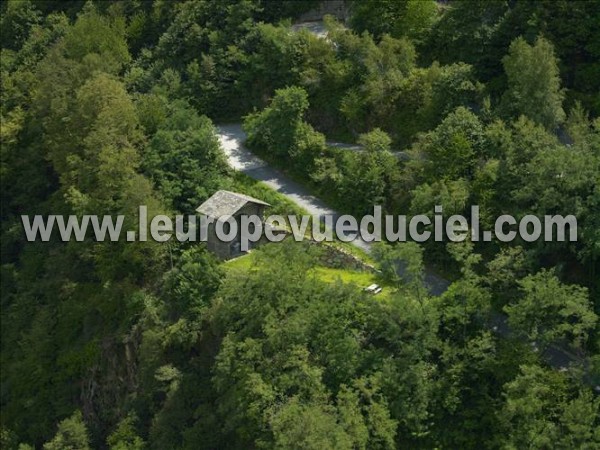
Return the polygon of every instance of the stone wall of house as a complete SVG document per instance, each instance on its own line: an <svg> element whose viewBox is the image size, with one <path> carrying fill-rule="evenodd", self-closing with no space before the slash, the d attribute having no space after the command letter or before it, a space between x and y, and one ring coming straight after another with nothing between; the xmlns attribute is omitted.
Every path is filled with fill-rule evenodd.
<svg viewBox="0 0 600 450"><path fill-rule="evenodd" d="M207 234L207 249L215 254L218 258L223 260L235 257L240 256L239 247L238 245L238 250L233 249L235 240L239 243L241 239L241 215L251 216L256 215L263 219L265 209L264 205L249 202L241 208L234 216L238 226L238 233L232 242L223 242L216 236L216 225L213 221L208 227ZM254 247L253 243L250 243L250 247Z"/></svg>

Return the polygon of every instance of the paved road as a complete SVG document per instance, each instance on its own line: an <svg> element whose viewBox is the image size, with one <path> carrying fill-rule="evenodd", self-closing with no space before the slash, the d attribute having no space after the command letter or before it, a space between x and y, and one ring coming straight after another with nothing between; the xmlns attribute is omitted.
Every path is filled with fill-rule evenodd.
<svg viewBox="0 0 600 450"><path fill-rule="evenodd" d="M219 139L231 166L253 178L262 181L277 191L285 195L309 213L316 216L331 215L338 217L339 213L329 207L319 199L311 194L303 187L250 152L243 144L246 136L240 124L218 125ZM543 357L549 365L559 370L563 370L573 363L581 363L582 359L560 346L552 345L543 352ZM447 290L450 282L426 268L425 275L425 284L432 295L440 295ZM492 316L490 327L494 333L506 338L511 337L512 333L508 325L506 315L495 312ZM304 27L320 38L327 38L327 32L322 21L297 24L292 27L295 31ZM328 142L328 146L351 151L362 151L362 147L358 145ZM352 243L367 252L371 251L371 245L361 240L357 240ZM408 155L404 152L399 152L395 155L400 159L408 160ZM596 391L600 392L600 386L595 386ZM533 342L534 348L538 349Z"/></svg>
<svg viewBox="0 0 600 450"><path fill-rule="evenodd" d="M323 21L310 21L308 22L303 22L292 25L292 31L298 31L302 29L306 29L317 37L320 38L327 38L328 32L325 26Z"/></svg>
<svg viewBox="0 0 600 450"><path fill-rule="evenodd" d="M255 179L263 182L273 189L281 193L297 204L313 216L321 216L330 215L337 219L341 214L328 206L321 200L313 195L304 187L291 179L280 171L270 166L264 161L255 155L244 146L246 136L240 124L230 124L217 126L220 142L231 167L242 172ZM440 295L446 290L450 283L427 269L425 276L425 282L431 294ZM371 244L358 238L351 243L366 252L371 252ZM336 144L340 146L345 144Z"/></svg>
<svg viewBox="0 0 600 450"><path fill-rule="evenodd" d="M255 179L263 182L273 189L283 194L310 214L319 216L330 215L337 216L337 212L330 208L318 198L310 194L306 188L292 180L284 174L271 166L248 150L243 144L246 138L240 123L217 126L221 144L231 167Z"/></svg>
<svg viewBox="0 0 600 450"><path fill-rule="evenodd" d="M244 146L246 136L240 124L218 125L219 139L231 167L242 172L255 179L263 182L273 189L283 194L312 215L320 216L329 215L340 217L339 213L326 205L322 200L310 194L306 188L292 180L280 171L270 166L264 161L255 155ZM564 369L574 362L581 362L581 359L563 348L556 346L551 346L544 351L543 356L549 365L557 369ZM432 295L440 295L447 290L450 282L434 273L426 268L425 283ZM492 318L491 329L496 333L504 337L508 337L512 334L504 315L496 313ZM351 243L367 252L371 251L371 244L361 240L356 240Z"/></svg>

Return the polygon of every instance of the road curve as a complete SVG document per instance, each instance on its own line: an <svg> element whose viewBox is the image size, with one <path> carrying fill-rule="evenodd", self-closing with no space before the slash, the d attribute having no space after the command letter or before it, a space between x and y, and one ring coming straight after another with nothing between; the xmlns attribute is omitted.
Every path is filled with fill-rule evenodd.
<svg viewBox="0 0 600 450"><path fill-rule="evenodd" d="M272 167L245 147L244 143L246 135L242 128L241 124L230 124L217 126L219 140L230 165L234 169L246 174L252 178L263 182L273 189L283 194L310 214L319 216L328 215L337 215L336 211L330 208L320 199L310 194L306 188L292 180L280 171Z"/></svg>
<svg viewBox="0 0 600 450"><path fill-rule="evenodd" d="M320 199L311 194L305 187L291 179L280 171L272 167L245 147L244 142L247 136L239 123L217 126L219 140L229 163L232 168L246 174L252 178L263 182L270 187L284 195L309 213L314 216L321 216L330 215L337 219L341 214L328 206ZM432 295L440 295L447 289L450 283L427 269L425 275L425 283ZM371 244L360 239L350 242L355 246L367 252L371 252Z"/></svg>
<svg viewBox="0 0 600 450"><path fill-rule="evenodd" d="M248 150L244 144L246 136L240 123L217 126L218 137L228 161L232 168L246 174L252 178L263 182L270 187L284 195L312 215L320 216L329 215L340 217L339 213L326 205L323 201L311 194L305 187L294 181L280 171L272 167ZM553 345L545 349L542 355L548 364L557 369L562 370L574 363L581 363L581 359L562 347ZM438 296L445 292L451 283L426 268L425 273L425 284L432 295ZM493 315L490 327L496 334L506 338L510 337L512 334L504 314L497 313ZM356 240L351 243L367 252L371 251L371 244L361 240Z"/></svg>

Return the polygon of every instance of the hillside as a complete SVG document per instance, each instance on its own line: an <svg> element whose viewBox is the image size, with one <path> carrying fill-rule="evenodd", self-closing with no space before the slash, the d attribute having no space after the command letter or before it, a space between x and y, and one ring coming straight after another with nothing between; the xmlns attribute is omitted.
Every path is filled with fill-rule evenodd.
<svg viewBox="0 0 600 450"><path fill-rule="evenodd" d="M0 447L7 450L164 449L594 449L600 447L600 10L593 1L275 0L157 0L55 1L9 0L1 3L0 105L1 267ZM284 218L282 242L258 243L244 256L235 235L227 261L205 242L162 237L157 218L180 225L224 192L240 204L218 203L233 216L253 206ZM346 238L337 228L330 243L314 238L326 216L364 218L375 214L378 206L386 217L382 242ZM105 239L97 238L101 221L121 217L122 233L104 230ZM455 232L436 224L467 217L467 225ZM29 239L33 224L48 223L48 234ZM295 240L294 227L307 216L321 216L300 232ZM571 217L560 240L557 217ZM80 234L76 222L91 225Z"/></svg>

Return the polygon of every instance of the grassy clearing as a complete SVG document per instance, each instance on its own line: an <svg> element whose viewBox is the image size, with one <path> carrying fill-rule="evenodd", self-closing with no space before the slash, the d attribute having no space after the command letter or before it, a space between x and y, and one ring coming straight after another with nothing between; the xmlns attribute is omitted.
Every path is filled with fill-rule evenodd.
<svg viewBox="0 0 600 450"><path fill-rule="evenodd" d="M335 282L338 280L346 284L350 284L353 283L361 287L365 287L377 282L376 275L366 272L353 271L344 269L338 269L319 266L313 269L313 273L322 281L329 282Z"/></svg>
<svg viewBox="0 0 600 450"><path fill-rule="evenodd" d="M269 216L277 214L285 216L290 215L295 215L299 216L308 214L305 210L289 199L284 195L274 190L265 184L250 177L240 172L235 172L232 178L232 185L230 189L262 200L273 205L268 211ZM335 240L334 242L328 243L353 255L368 264L374 264L374 260L364 251L351 244ZM243 269L247 270L251 267L253 260L250 254L225 263L227 267ZM364 275L362 272L346 271L339 270L342 272L347 272L346 279L359 281L354 281L357 285L361 285L364 277L354 276L355 274ZM306 232L307 237L310 237L310 233L312 222L309 222ZM376 281L365 282L366 287ZM324 281L334 281L326 276ZM288 223L288 231L292 232ZM329 272L330 278L334 272ZM347 282L342 276L342 282ZM333 271L338 269L326 269Z"/></svg>
<svg viewBox="0 0 600 450"><path fill-rule="evenodd" d="M377 275L369 272L365 272L342 269L338 269L319 266L313 269L314 275L320 280L324 282L331 283L341 282L345 284L353 284L357 286L357 288L363 289L372 284L378 284L384 289L376 297L381 300L389 298L389 297L394 290L391 286L386 286Z"/></svg>
<svg viewBox="0 0 600 450"><path fill-rule="evenodd" d="M236 270L237 271L248 271L254 264L255 260L254 253L248 253L248 254L241 256L231 260L225 261L222 266L228 271Z"/></svg>
<svg viewBox="0 0 600 450"><path fill-rule="evenodd" d="M322 266L317 266L310 272L319 280L328 283L332 283L341 282L345 284L355 284L357 288L362 289L374 283L378 284L384 288L382 292L376 296L379 299L386 299L393 292L393 288L385 285L377 274L355 270L330 268ZM252 252L234 259L224 262L223 266L227 272L236 272L241 273L249 271L255 265L256 257L256 252ZM269 244L273 246L278 244Z"/></svg>

